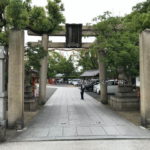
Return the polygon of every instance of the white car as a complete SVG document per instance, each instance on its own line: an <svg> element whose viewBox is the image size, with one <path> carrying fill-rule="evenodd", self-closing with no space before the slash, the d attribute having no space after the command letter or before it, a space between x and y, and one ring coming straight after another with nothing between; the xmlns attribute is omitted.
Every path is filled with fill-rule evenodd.
<svg viewBox="0 0 150 150"><path fill-rule="evenodd" d="M72 81L72 85L76 86L80 85L81 80L79 79L73 79Z"/></svg>
<svg viewBox="0 0 150 150"><path fill-rule="evenodd" d="M95 92L97 92L97 88L100 87L100 83L99 83L93 86L93 92L97 93Z"/></svg>
<svg viewBox="0 0 150 150"><path fill-rule="evenodd" d="M108 80L107 83L107 93L110 94L114 94L118 92L118 85L117 81L113 80ZM97 90L96 93L99 94L100 94L100 86L101 85L97 86Z"/></svg>
<svg viewBox="0 0 150 150"><path fill-rule="evenodd" d="M72 84L72 79L69 79L68 82L68 84Z"/></svg>
<svg viewBox="0 0 150 150"><path fill-rule="evenodd" d="M77 86L78 85L78 81L72 81L72 85Z"/></svg>

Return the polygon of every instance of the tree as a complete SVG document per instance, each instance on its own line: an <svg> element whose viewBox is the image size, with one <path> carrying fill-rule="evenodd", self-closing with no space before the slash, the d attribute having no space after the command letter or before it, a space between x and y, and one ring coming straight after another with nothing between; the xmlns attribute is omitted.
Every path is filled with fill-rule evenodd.
<svg viewBox="0 0 150 150"><path fill-rule="evenodd" d="M84 50L81 50L79 54L78 66L81 66L82 67L82 71L96 69L98 68L97 53L97 51L91 47L88 51Z"/></svg>
<svg viewBox="0 0 150 150"><path fill-rule="evenodd" d="M3 45L5 48L6 51L7 48L6 47L8 47L8 32L1 31L0 34L0 45Z"/></svg>
<svg viewBox="0 0 150 150"><path fill-rule="evenodd" d="M73 63L71 59L71 57L70 57L67 59L63 56L57 52L52 52L49 54L48 65L49 63L48 70L48 76L51 77L55 77L55 75L59 73L64 74L65 77L69 77L74 75L75 71L75 69Z"/></svg>
<svg viewBox="0 0 150 150"><path fill-rule="evenodd" d="M130 14L125 17L125 21L126 25L130 31L133 31L139 33L147 28L150 28L150 0L147 0L147 1L140 3L139 3L133 7L133 11Z"/></svg>
<svg viewBox="0 0 150 150"><path fill-rule="evenodd" d="M0 27L1 31L2 29L6 24L5 13L5 9L8 4L9 4L9 0L1 0L0 3Z"/></svg>
<svg viewBox="0 0 150 150"><path fill-rule="evenodd" d="M107 68L106 68L108 65L108 57L109 47L110 43L108 42L111 37L113 36L115 31L116 31L118 23L119 20L110 16L110 12L105 12L103 15L99 16L93 20L98 21L98 22L94 27L96 31L96 39L95 43L94 48L97 49L98 57L99 66L100 74L100 80L101 98L101 102L105 104L107 103L107 94L106 73Z"/></svg>
<svg viewBox="0 0 150 150"><path fill-rule="evenodd" d="M130 29L126 27L127 22L125 22L125 18L121 17L113 17L109 15L104 14L104 16L100 16L101 21L97 24L95 26L97 35L95 47L101 49L105 54L105 59L103 60L106 64L108 69L114 71L112 70L114 70L116 73L119 67L123 67L124 68L127 75L128 76L133 76L137 75L138 71L138 67L137 69L138 63L138 33L136 32L130 32ZM105 20L102 19L106 18L105 19Z"/></svg>
<svg viewBox="0 0 150 150"><path fill-rule="evenodd" d="M51 1L53 0L48 0L48 3L46 7L47 12L43 7L39 7L35 6L31 9L29 16L29 26L26 28L36 33L41 34L51 34L53 32L58 30L60 26L59 25L60 23L64 23L65 21L64 17L62 13L63 9L64 10L63 6L61 2L61 0L57 0Z"/></svg>
<svg viewBox="0 0 150 150"><path fill-rule="evenodd" d="M63 5L61 2L61 0L48 0L48 3L45 10L43 7L38 7L34 6L32 9L31 4L32 0L1 0L0 3L0 43L3 45L8 45L8 31L11 29L19 30L23 29L22 30L28 29L34 32L42 35L43 34L49 34L60 29L59 26L60 23L64 23L65 21L62 11L64 10Z"/></svg>
<svg viewBox="0 0 150 150"><path fill-rule="evenodd" d="M103 93L101 97L102 101L106 102L107 97L106 94L107 91L106 88L105 80L107 79L106 75L106 71L112 72L112 74L117 75L120 68L122 68L127 77L128 81L133 76L137 75L138 71L138 44L137 46L138 40L137 32L133 32L133 33L127 28L127 24L129 24L132 22L127 22L124 17L113 17L110 12L107 12L102 15L97 17L95 20L98 21L94 26L97 36L96 35L96 40L94 45L95 49L97 49L99 54L99 58L100 76L100 81L105 84L101 84L101 92Z"/></svg>
<svg viewBox="0 0 150 150"><path fill-rule="evenodd" d="M40 7L31 7L31 0L1 0L0 3L0 32L0 44L8 46L8 34L10 29L19 30L23 30L28 29L36 33L41 35L44 34L50 34L54 31L58 30L59 29L59 25L60 23L64 23L65 20L63 15L62 12L64 9L61 0L48 0L48 4L47 4L46 8ZM28 66L30 63L30 69L32 65L37 69L38 69L39 64L37 60L40 61L40 56L36 55L35 55L33 51L37 50L37 48L41 49L41 45L36 47L29 47L26 49L30 51L26 54L29 58ZM36 63L33 64L32 59L29 59L33 56L35 60L36 59ZM37 64L37 66L33 65Z"/></svg>
<svg viewBox="0 0 150 150"><path fill-rule="evenodd" d="M25 57L26 55L25 59L26 57L25 62L25 69L29 71L29 70L33 69L39 71L40 69L40 60L47 55L47 51L45 51L41 45L39 45L33 46L29 43L27 47L25 49Z"/></svg>
<svg viewBox="0 0 150 150"><path fill-rule="evenodd" d="M62 13L63 9L61 4L61 0L47 0L48 3L45 9L40 7L33 7L29 13L29 24L27 28L28 29L37 34L42 35L43 39L43 42L41 42L46 44L43 44L42 44L44 48L46 51L48 50L46 45L47 45L48 41L48 35L57 30L58 30L59 25L65 21ZM46 94L45 92L46 90L47 68L45 68L45 65L47 65L47 57L44 57L41 61L40 77L39 88L39 96L42 104L45 103L45 98Z"/></svg>
<svg viewBox="0 0 150 150"><path fill-rule="evenodd" d="M27 9L24 4L22 0L10 0L9 4L6 8L6 20L10 28L17 30L25 29L28 25L29 23L29 19L28 14L29 16Z"/></svg>
<svg viewBox="0 0 150 150"><path fill-rule="evenodd" d="M6 47L8 44L8 32L6 30L6 24L7 24L5 16L5 10L9 3L9 0L1 0L0 3L0 44Z"/></svg>

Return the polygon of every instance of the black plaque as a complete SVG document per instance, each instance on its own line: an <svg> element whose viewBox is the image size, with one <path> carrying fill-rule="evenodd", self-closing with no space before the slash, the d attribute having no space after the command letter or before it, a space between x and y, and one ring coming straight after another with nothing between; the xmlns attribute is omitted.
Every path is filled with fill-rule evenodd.
<svg viewBox="0 0 150 150"><path fill-rule="evenodd" d="M82 24L66 24L66 47L69 48L81 48L82 46Z"/></svg>

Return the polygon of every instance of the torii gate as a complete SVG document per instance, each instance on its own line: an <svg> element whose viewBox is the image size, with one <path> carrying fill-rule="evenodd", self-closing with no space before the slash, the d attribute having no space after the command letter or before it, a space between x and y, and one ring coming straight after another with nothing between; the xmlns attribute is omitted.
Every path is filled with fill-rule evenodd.
<svg viewBox="0 0 150 150"><path fill-rule="evenodd" d="M9 71L8 92L8 123L9 127L15 127L17 123L18 124L22 127L23 127L24 105L24 32L22 31L11 31L9 35ZM146 125L150 125L150 100L149 102L150 94L149 89L150 85L149 78L150 70L149 72L150 61L149 63L150 57L149 53L150 45L149 41L150 37L150 34L148 29L141 34L140 41L141 54L140 52L141 60L140 59L141 76L141 82L142 80L141 89L141 108L142 124L146 126ZM42 79L41 83L42 83L40 92L42 101L44 104L44 100L46 93L45 94L46 89L47 65L47 58L45 57L41 62L42 65L40 73L40 78ZM48 47L54 47L59 45L59 47L63 47L66 45L63 43L52 43L48 44L48 37L51 36L65 36L66 34L64 30L51 35L45 35L47 34L42 35L42 44L45 50L48 50ZM93 31L92 27L84 27L83 25L82 32L82 36L95 36L95 32ZM38 36L40 36L29 31L29 35ZM90 43L86 44L88 43L81 45L84 47L88 47Z"/></svg>
<svg viewBox="0 0 150 150"><path fill-rule="evenodd" d="M9 71L8 92L8 127L11 128L18 126L18 128L23 128L24 124L24 58L24 31L11 31L9 37ZM40 95L41 104L45 103L46 90L47 72L47 57L46 57L41 60L40 78L40 82L39 97ZM50 43L48 42L49 36L66 36L65 27L63 27L63 30L59 32L54 33L50 35L45 34L41 35L36 34L32 32L28 31L28 34L32 36L42 36L42 44L43 48L47 51L49 46L50 47L57 48L57 47L61 48L65 48L66 43ZM80 33L82 38L83 35L87 37L91 36L95 36L95 33L92 27L88 27L84 26L83 27ZM88 48L90 45L90 43L83 43L81 47L79 48ZM35 44L37 43L32 43Z"/></svg>
<svg viewBox="0 0 150 150"><path fill-rule="evenodd" d="M63 29L62 31L54 33L50 35L48 35L44 34L42 37L42 41L37 42L33 42L30 44L35 45L41 43L45 50L47 51L49 47L50 48L68 48L66 44L67 43L67 39L66 38L66 42L57 42L53 43L54 42L48 42L48 37L51 36L66 36L68 34L66 30L65 32L65 29L70 31L70 27L69 29L67 29L68 26L78 27L76 28L81 27L76 32L78 40L79 40L80 44L74 47L74 45L70 47L69 48L89 48L92 43L82 43L80 38L82 38L82 36L89 36L87 37L95 36L95 33L92 27L91 26L89 27L83 26L83 28L81 24L66 24L66 27L62 27ZM39 97L41 104L44 104L45 102L46 95L46 91L47 73L47 57L46 57L42 59L41 64L40 74L39 89ZM28 31L28 35L33 36L40 36L30 31ZM71 33L71 36L73 36L73 33ZM81 34L80 32L81 29Z"/></svg>
<svg viewBox="0 0 150 150"><path fill-rule="evenodd" d="M146 127L150 127L150 91L149 93L150 87L150 67L149 69L150 63L150 29L145 29L140 35L139 42L140 40L140 71L141 89L140 93L141 97L140 101L141 119L141 124ZM95 36L95 33L92 27L83 27L82 34L82 36ZM65 47L64 46L64 43L49 43L49 47L53 47L52 46L57 48L57 46L61 48ZM53 36L65 36L65 32L63 31L53 34ZM85 46L83 42L83 47L87 48L89 47L91 43L86 43ZM103 69L104 65L99 63L99 68L100 66L102 70ZM102 79L104 77L101 77L101 81ZM32 33L29 34L32 35ZM99 56L100 58L100 53Z"/></svg>

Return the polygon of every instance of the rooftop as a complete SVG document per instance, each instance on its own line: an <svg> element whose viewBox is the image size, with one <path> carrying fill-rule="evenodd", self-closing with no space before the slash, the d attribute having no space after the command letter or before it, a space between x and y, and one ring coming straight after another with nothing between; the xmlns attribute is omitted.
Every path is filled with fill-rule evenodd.
<svg viewBox="0 0 150 150"><path fill-rule="evenodd" d="M99 75L99 70L88 70L84 72L79 76L84 77L93 77Z"/></svg>

